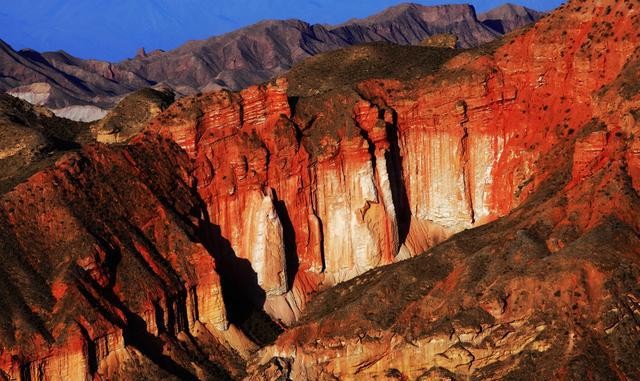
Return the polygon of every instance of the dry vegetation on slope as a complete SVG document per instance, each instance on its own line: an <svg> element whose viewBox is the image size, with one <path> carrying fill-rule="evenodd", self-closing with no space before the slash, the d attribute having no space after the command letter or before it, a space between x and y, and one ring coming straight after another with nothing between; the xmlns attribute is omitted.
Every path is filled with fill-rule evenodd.
<svg viewBox="0 0 640 381"><path fill-rule="evenodd" d="M634 0L572 1L526 31L485 49L462 52L446 60L431 49L413 57L420 63L419 78L400 78L388 61L369 67L379 78L358 79L348 66L323 83L321 61L338 62L328 55L300 66L321 93L296 92L284 78L238 92L223 91L179 99L151 122L146 131L121 146L87 145L0 196L3 275L3 289L17 291L0 299L6 312L0 319L0 378L112 379L160 375L175 379L322 380L394 379L399 380L490 379L590 380L639 378L640 182L639 101L637 89L640 3ZM395 61L394 46L369 46L336 52L341 61L358 52ZM412 67L410 58L402 57L400 68Z"/></svg>

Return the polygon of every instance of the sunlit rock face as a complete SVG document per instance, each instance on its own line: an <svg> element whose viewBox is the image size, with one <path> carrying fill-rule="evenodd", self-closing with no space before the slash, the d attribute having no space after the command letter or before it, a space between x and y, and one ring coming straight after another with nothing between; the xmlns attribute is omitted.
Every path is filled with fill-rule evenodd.
<svg viewBox="0 0 640 381"><path fill-rule="evenodd" d="M393 116L410 219L409 231L399 252L402 258L415 254L406 248L413 242L421 242L418 252L457 232L463 232L415 259L372 271L317 295L307 306L301 322L280 336L276 343L261 350L250 364L250 380L283 378L314 380L396 379L401 380L485 379L630 379L639 377L637 350L636 308L620 310L640 300L637 289L640 222L638 188L639 67L637 3L609 1L571 1L524 33L511 38L489 55L462 54L448 62L438 75L412 83L372 80L357 85L359 96ZM431 234L430 239L413 239L414 233Z"/></svg>
<svg viewBox="0 0 640 381"><path fill-rule="evenodd" d="M198 379L299 380L578 379L640 379L637 322L640 233L639 53L637 4L629 1L571 1L530 29L508 37L498 46L462 52L429 74L405 80L375 79L293 97L284 78L238 92L222 91L178 99L125 144L80 146L0 196L0 306L0 379ZM48 142L41 135L24 133L24 147L3 146L1 161Z"/></svg>
<svg viewBox="0 0 640 381"><path fill-rule="evenodd" d="M350 279L371 269L419 254L456 233L495 220L517 207L552 174L537 170L554 148L590 120L594 112L590 94L614 79L635 47L634 36L607 51L603 41L592 41L589 49L603 49L604 56L595 60L585 48L576 50L556 18L564 17L572 35L592 28L583 12L566 10L528 32L508 41L492 55L466 52L449 61L435 76L408 83L389 80L364 81L353 90L333 90L316 96L287 98L287 81L283 79L236 93L224 92L182 99L153 122L150 128L176 141L195 161L197 188L214 226L210 235L234 258L246 259L252 268L244 276L255 277L263 293L273 317L289 324L300 313L306 294Z"/></svg>
<svg viewBox="0 0 640 381"><path fill-rule="evenodd" d="M407 208L398 184L402 180L392 112L383 110L352 93L339 93L323 99L300 99L297 108L292 111L286 92L286 81L280 80L272 84L250 88L237 94L220 93L181 100L153 123L150 128L174 139L196 160L197 189L207 207L210 220L213 225L211 236L219 235L218 248L228 250L231 256L248 260L259 285L266 295L267 305L273 304L274 317L290 323L299 313L306 293L347 280L378 266L393 262L401 246L397 208ZM181 110L200 115L199 123L179 123L185 119ZM393 148L387 135L392 133Z"/></svg>

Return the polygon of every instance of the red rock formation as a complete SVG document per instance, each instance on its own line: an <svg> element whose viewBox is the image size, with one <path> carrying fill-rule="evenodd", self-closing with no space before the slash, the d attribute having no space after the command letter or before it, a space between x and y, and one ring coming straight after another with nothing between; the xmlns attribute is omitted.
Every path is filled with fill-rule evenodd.
<svg viewBox="0 0 640 381"><path fill-rule="evenodd" d="M373 80L359 84L357 93L336 91L313 97L299 98L293 108L288 104L284 80L260 87L252 87L237 94L223 93L181 100L151 128L171 137L195 159L199 193L206 204L212 223L219 226L221 235L229 241L233 255L249 260L267 299L267 310L276 318L290 324L298 314L308 292L342 282L378 266L417 255L452 234L503 217L528 197L551 174L537 171L541 161L594 115L589 95L615 78L636 46L637 35L628 36L613 48L607 48L607 39L588 37L600 33L618 35L632 28L632 18L613 14L604 15L604 5L590 11L563 11L537 25L531 32L513 38L492 55L461 54L433 76L409 83ZM577 143L577 150L588 149L589 142L602 143L601 134ZM294 285L292 293L287 293L287 274ZM600 22L592 22L590 14L601 16ZM620 19L615 27L607 20Z"/></svg>
<svg viewBox="0 0 640 381"><path fill-rule="evenodd" d="M352 94L337 94L316 105L316 100L301 99L293 118L286 94L286 82L280 81L271 85L251 88L237 94L223 93L178 101L151 128L171 137L195 159L198 191L207 207L210 221L219 227L221 236L229 241L232 256L249 260L267 300L266 309L275 317L289 323L295 319L308 293L323 285L334 285L383 264L391 263L398 252L400 244L393 187L399 179L389 177L395 169L388 161L390 146L387 136L388 125L392 124L393 114L382 112L376 107ZM197 122L183 118L184 112L201 115ZM299 125L309 125L303 132Z"/></svg>
<svg viewBox="0 0 640 381"><path fill-rule="evenodd" d="M3 256L0 276L3 310L0 355L0 367L10 379L31 380L35 379L70 380L129 377L123 374L136 358L150 359L163 372L183 378L180 372L189 372L189 365L180 362L180 353L188 347L170 339L188 333L203 345L217 345L226 351L225 331L228 325L215 263L211 255L202 245L194 243L195 227L199 224L198 203L191 190L190 164L188 158L171 142L141 136L136 143L122 149L111 149L101 146L86 146L83 151L60 159L52 169L37 174L0 198L0 217L2 221ZM232 370L233 355L199 362L195 366L211 371L219 364Z"/></svg>
<svg viewBox="0 0 640 381"><path fill-rule="evenodd" d="M290 328L272 345L260 350L250 363L250 379L368 379L525 378L535 373L538 379L585 379L614 374L620 379L638 379L637 323L640 233L640 144L636 135L639 118L637 1L572 1L525 33L509 37L495 51L477 50L460 54L435 73L406 82L374 79L305 97L288 97L284 78L236 93L221 92L180 99L152 122L146 132L124 147L88 146L0 197L0 235L6 243L0 258L0 304L9 311L1 322L0 369L11 377L45 374L47 378L137 377L127 366L138 361L145 372L158 370L176 378L205 378L220 367L238 378L240 357L247 360L258 345L273 339L264 311ZM430 253L381 269L375 268L414 257L428 249ZM17 297L2 290L20 289Z"/></svg>
<svg viewBox="0 0 640 381"><path fill-rule="evenodd" d="M408 84L373 80L358 85L358 94L378 106L395 112L405 181L412 218L410 238L418 221L438 224L450 233L504 217L485 227L466 232L420 257L383 270L377 270L323 293L311 302L301 324L282 335L275 345L262 350L251 369L256 376L278 364L278 375L298 379L450 379L467 378L596 379L603 376L631 380L638 377L636 315L640 219L639 215L637 142L638 66L637 2L600 1L596 2L572 1L527 32L513 38L490 55L463 54L453 59L436 76Z"/></svg>

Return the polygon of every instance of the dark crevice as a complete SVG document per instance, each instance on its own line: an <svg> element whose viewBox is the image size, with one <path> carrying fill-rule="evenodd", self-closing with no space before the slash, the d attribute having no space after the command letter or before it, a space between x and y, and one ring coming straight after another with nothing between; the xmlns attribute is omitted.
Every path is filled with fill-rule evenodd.
<svg viewBox="0 0 640 381"><path fill-rule="evenodd" d="M324 272L326 268L325 252L324 245L324 228L322 219L319 216L317 210L317 201L315 193L312 189L316 189L317 182L316 173L316 165L315 163L308 168L309 173L309 177L311 180L310 194L311 200L311 206L313 214L316 219L318 224L319 236L319 244L321 265L322 267L321 272Z"/></svg>
<svg viewBox="0 0 640 381"><path fill-rule="evenodd" d="M461 147L463 184L465 193L467 200L471 223L475 224L476 220L473 199L473 195L469 167L470 155L468 145L469 134L466 126L469 120L467 113L467 103L461 100L458 104L462 109L463 113L463 118L460 123L460 127L462 128L463 134L460 141Z"/></svg>
<svg viewBox="0 0 640 381"><path fill-rule="evenodd" d="M188 293L189 303L192 306L191 311L191 321L195 321L199 320L199 310L197 292L195 285L189 289Z"/></svg>
<svg viewBox="0 0 640 381"><path fill-rule="evenodd" d="M154 315L156 323L156 328L159 334L165 333L167 330L164 321L164 312L158 301L154 301L153 303L154 311Z"/></svg>
<svg viewBox="0 0 640 381"><path fill-rule="evenodd" d="M94 341L91 338L88 332L85 327L80 324L78 324L81 333L86 343L86 354L88 363L89 371L92 376L97 372L98 368L98 363L96 345Z"/></svg>
<svg viewBox="0 0 640 381"><path fill-rule="evenodd" d="M371 160L374 176L377 172L377 163L375 154L375 150L376 148L374 143L370 138L367 131L361 127L360 127L356 121L353 122L358 126L358 129L361 136L367 143L367 150L369 154Z"/></svg>
<svg viewBox="0 0 640 381"><path fill-rule="evenodd" d="M392 123L386 123L386 135L390 146L389 150L385 155L387 162L387 169L389 176L389 182L393 201L395 206L399 237L399 243L401 246L405 242L409 232L411 217L410 205L404 179L403 166L403 158L400 150L397 123L397 113L393 110L388 110L392 115ZM380 110L379 118L384 120L384 110Z"/></svg>
<svg viewBox="0 0 640 381"><path fill-rule="evenodd" d="M119 319L114 319L111 313L105 310L88 289L89 287L93 289L111 305L123 312L126 318L126 324L123 322L117 325L122 326L122 333L125 344L134 347L162 369L183 380L199 380L196 376L169 357L163 354L163 350L164 344L162 339L151 334L147 330L147 325L143 318L129 310L127 306L120 300L113 290L104 288L97 284L85 271L78 267L75 272L77 281L78 288L91 305L102 311L103 316L113 319L114 323Z"/></svg>
<svg viewBox="0 0 640 381"><path fill-rule="evenodd" d="M167 322L166 326L168 334L172 336L176 335L178 333L188 331L186 304L186 293L182 289L177 296L173 297L167 296L166 302L167 314Z"/></svg>
<svg viewBox="0 0 640 381"><path fill-rule="evenodd" d="M298 96L289 96L288 99L288 103L291 113L291 118L293 118L295 114L297 104L298 104L300 97Z"/></svg>
<svg viewBox="0 0 640 381"><path fill-rule="evenodd" d="M294 227L289 215L287 207L284 201L278 199L276 191L273 191L274 199L274 205L279 219L282 225L283 229L285 252L286 266L288 287L289 291L293 286L294 281L299 268L299 261L297 251L296 236Z"/></svg>
<svg viewBox="0 0 640 381"><path fill-rule="evenodd" d="M462 152L463 168L463 176L464 188L468 203L468 207L470 216L471 223L475 224L476 221L473 200L472 186L470 177L469 164L468 135L468 131L466 127L462 123L463 131L463 135L461 139Z"/></svg>
<svg viewBox="0 0 640 381"><path fill-rule="evenodd" d="M20 366L20 381L32 381L31 376L30 367L31 369L31 363L27 363Z"/></svg>

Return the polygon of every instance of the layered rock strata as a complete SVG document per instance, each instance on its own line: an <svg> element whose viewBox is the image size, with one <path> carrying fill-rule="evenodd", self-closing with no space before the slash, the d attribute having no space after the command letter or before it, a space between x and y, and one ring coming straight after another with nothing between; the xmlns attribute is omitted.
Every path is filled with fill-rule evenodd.
<svg viewBox="0 0 640 381"><path fill-rule="evenodd" d="M638 379L637 325L640 233L640 145L637 138L640 109L637 1L577 1L572 1L531 28L496 45L459 54L437 69L410 80L376 79L293 97L284 78L236 93L225 91L180 99L151 122L147 129L124 146L87 145L0 196L3 318L1 322L0 377L22 379L126 379L159 376L178 379L242 378L248 360L248 379L525 379Z"/></svg>
<svg viewBox="0 0 640 381"><path fill-rule="evenodd" d="M412 257L458 232L495 220L519 205L551 175L537 170L544 158L590 120L595 111L588 96L614 79L636 47L637 36L626 35L614 48L607 48L605 40L587 36L594 33L621 34L633 26L634 18L602 14L603 21L588 23L588 11L572 11L569 7L537 25L531 32L513 37L494 53L470 52L456 56L435 74L410 82L372 80L359 83L353 89L330 90L315 96L288 98L285 80L235 93L224 92L180 100L152 124L151 129L175 140L195 161L198 188L213 224L218 226L234 255L251 263L271 315L289 324L297 315L307 293L350 279L380 265ZM578 37L584 38L591 46L576 47ZM260 243L265 235L271 236L271 247ZM609 20L620 19L614 31ZM597 60L590 51L603 51ZM600 5L591 12L602 13L604 8ZM273 266L264 266L264 258L269 258ZM560 34L565 26L571 33Z"/></svg>

